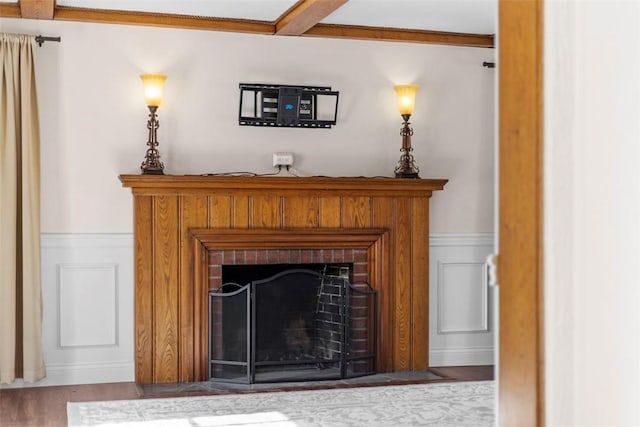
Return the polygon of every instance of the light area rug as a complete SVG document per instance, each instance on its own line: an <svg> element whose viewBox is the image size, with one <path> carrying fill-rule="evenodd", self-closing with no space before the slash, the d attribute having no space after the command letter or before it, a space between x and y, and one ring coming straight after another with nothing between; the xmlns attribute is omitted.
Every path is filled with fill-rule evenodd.
<svg viewBox="0 0 640 427"><path fill-rule="evenodd" d="M208 427L233 426L237 427L258 426L262 427L355 426L416 426L421 425L444 426L492 426L494 422L494 381L489 381L475 382L457 382L316 390L169 398L90 402L71 402L67 403L68 423L70 427L88 426L133 427L157 426L162 427Z"/></svg>

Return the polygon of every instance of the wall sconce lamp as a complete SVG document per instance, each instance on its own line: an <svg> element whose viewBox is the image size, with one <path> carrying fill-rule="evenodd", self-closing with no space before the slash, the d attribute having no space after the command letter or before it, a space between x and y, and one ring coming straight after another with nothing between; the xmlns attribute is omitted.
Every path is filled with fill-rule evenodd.
<svg viewBox="0 0 640 427"><path fill-rule="evenodd" d="M398 165L395 169L395 178L419 178L419 169L415 164L413 156L410 152L414 150L411 145L411 137L413 134L413 130L410 126L409 119L414 110L415 100L415 96L419 86L414 84L409 85L398 85L394 86L398 102L398 109L404 121L400 133L402 137L402 147L400 150L402 153Z"/></svg>
<svg viewBox="0 0 640 427"><path fill-rule="evenodd" d="M144 74L140 76L144 86L144 92L145 100L150 112L147 127L149 131L147 146L149 147L146 152L145 158L141 165L142 174L159 175L163 174L164 165L160 160L160 155L158 149L157 130L159 127L159 123L157 119L156 112L162 100L162 91L166 76L162 74Z"/></svg>

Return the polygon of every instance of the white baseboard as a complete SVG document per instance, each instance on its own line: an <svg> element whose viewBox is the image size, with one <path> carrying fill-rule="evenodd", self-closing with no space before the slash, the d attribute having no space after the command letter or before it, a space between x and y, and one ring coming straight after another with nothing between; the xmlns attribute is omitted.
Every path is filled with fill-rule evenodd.
<svg viewBox="0 0 640 427"><path fill-rule="evenodd" d="M29 387L55 386L64 385L87 384L124 382L133 382L135 377L134 372L134 362L114 362L112 363L92 363L61 365L50 365L46 366L46 377L39 381L31 383L18 379L13 383L0 385L0 389L5 389Z"/></svg>
<svg viewBox="0 0 640 427"><path fill-rule="evenodd" d="M429 352L429 367L456 366L466 366L495 365L494 347L490 347L480 348L482 347L473 347L469 348L432 348Z"/></svg>

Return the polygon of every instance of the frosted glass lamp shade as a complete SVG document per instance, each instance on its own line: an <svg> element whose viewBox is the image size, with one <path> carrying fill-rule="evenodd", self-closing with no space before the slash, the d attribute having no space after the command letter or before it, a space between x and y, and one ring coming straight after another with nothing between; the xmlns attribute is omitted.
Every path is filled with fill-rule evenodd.
<svg viewBox="0 0 640 427"><path fill-rule="evenodd" d="M415 96L419 86L415 84L408 85L398 85L394 86L398 102L398 108L401 115L411 115L413 112L415 104Z"/></svg>
<svg viewBox="0 0 640 427"><path fill-rule="evenodd" d="M147 106L152 107L157 107L161 104L162 98L162 94L164 83L166 79L166 75L162 74L144 74L140 76L142 80L144 87L144 93L145 99Z"/></svg>

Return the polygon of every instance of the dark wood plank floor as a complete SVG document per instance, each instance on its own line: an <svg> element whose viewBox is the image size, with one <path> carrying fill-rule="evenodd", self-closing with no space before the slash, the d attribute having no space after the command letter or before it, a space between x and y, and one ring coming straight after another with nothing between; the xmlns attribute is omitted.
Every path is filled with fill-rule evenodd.
<svg viewBox="0 0 640 427"><path fill-rule="evenodd" d="M67 426L67 415L66 406L67 402L118 400L139 398L138 388L135 383L120 383L40 387L0 390L0 426L5 427L22 426ZM468 367L451 367L431 368L432 372L445 378L461 381L490 380L494 378L493 366L470 366Z"/></svg>

